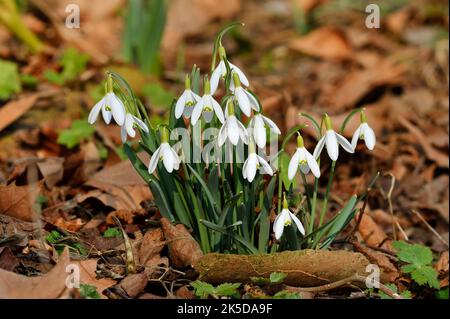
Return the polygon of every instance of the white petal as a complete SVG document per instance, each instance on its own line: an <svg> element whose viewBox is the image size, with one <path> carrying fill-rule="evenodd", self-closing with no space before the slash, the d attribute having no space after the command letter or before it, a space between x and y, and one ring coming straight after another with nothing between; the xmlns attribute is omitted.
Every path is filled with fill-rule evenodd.
<svg viewBox="0 0 450 319"><path fill-rule="evenodd" d="M366 123L365 123L363 131L365 143L367 147L369 150L373 150L375 146L376 142L376 137L374 132L372 128Z"/></svg>
<svg viewBox="0 0 450 319"><path fill-rule="evenodd" d="M356 148L359 138L362 125L362 123L355 131L352 138L351 143L353 149L357 149Z"/></svg>
<svg viewBox="0 0 450 319"><path fill-rule="evenodd" d="M230 116L227 120L228 123L227 128L227 134L231 143L236 146L239 140L239 131L236 117L233 115L234 116Z"/></svg>
<svg viewBox="0 0 450 319"><path fill-rule="evenodd" d="M132 115L128 113L126 116L124 125L129 136L134 138L136 134L136 133L133 126L134 124L134 120Z"/></svg>
<svg viewBox="0 0 450 319"><path fill-rule="evenodd" d="M271 130L278 135L281 135L281 131L280 130L274 121L267 117L262 115L263 120L264 120Z"/></svg>
<svg viewBox="0 0 450 319"><path fill-rule="evenodd" d="M256 175L258 161L257 157L255 153L253 153L249 155L248 159L248 163L246 168L247 172L246 174L247 176L248 181L251 182L253 181Z"/></svg>
<svg viewBox="0 0 450 319"><path fill-rule="evenodd" d="M178 170L180 165L181 161L178 155L173 148L170 148L170 150L174 159L174 166L173 166L175 170Z"/></svg>
<svg viewBox="0 0 450 319"><path fill-rule="evenodd" d="M264 122L261 115L256 115L254 118L254 123L253 134L255 141L259 148L264 148L266 145L266 130L264 124Z"/></svg>
<svg viewBox="0 0 450 319"><path fill-rule="evenodd" d="M322 136L322 137L319 141L314 150L313 155L314 158L318 159L322 151L325 144L325 136Z"/></svg>
<svg viewBox="0 0 450 319"><path fill-rule="evenodd" d="M133 117L134 121L144 132L149 133L149 130L147 126L143 121L138 118L134 116Z"/></svg>
<svg viewBox="0 0 450 319"><path fill-rule="evenodd" d="M250 116L251 112L251 109L249 100L242 87L238 87L235 91L235 95L238 101L239 106L242 111L246 116Z"/></svg>
<svg viewBox="0 0 450 319"><path fill-rule="evenodd" d="M315 158L305 149L304 153L306 158L307 163L313 174L316 178L319 178L320 176L320 168Z"/></svg>
<svg viewBox="0 0 450 319"><path fill-rule="evenodd" d="M104 106L105 102L105 98L103 98L98 102L97 102L90 112L88 118L88 122L93 125L98 117L100 111Z"/></svg>
<svg viewBox="0 0 450 319"><path fill-rule="evenodd" d="M224 124L220 129L218 135L218 144L220 148L225 142L227 137L227 131L226 124Z"/></svg>
<svg viewBox="0 0 450 319"><path fill-rule="evenodd" d="M219 103L212 97L210 97L211 103L215 113L220 122L223 123L225 122L225 118L223 112Z"/></svg>
<svg viewBox="0 0 450 319"><path fill-rule="evenodd" d="M112 117L112 113L106 109L106 102L105 104L102 108L102 116L106 124L110 124Z"/></svg>
<svg viewBox="0 0 450 319"><path fill-rule="evenodd" d="M213 72L211 76L210 82L211 94L214 94L217 89L219 82L220 78L225 74L222 73L224 73L223 69L225 68L225 72L226 72L226 68L224 63L225 62L221 61L220 62L217 66Z"/></svg>
<svg viewBox="0 0 450 319"><path fill-rule="evenodd" d="M278 240L280 239L283 233L285 224L286 218L289 218L289 212L284 209L280 212L280 213L276 218L274 222L273 229L273 230L275 234L275 238Z"/></svg>
<svg viewBox="0 0 450 319"><path fill-rule="evenodd" d="M165 168L167 172L171 173L173 171L175 162L176 161L171 151L170 145L168 143L164 143L160 145L162 146L162 151L163 163Z"/></svg>
<svg viewBox="0 0 450 319"><path fill-rule="evenodd" d="M249 82L247 78L240 68L233 64L229 62L230 68L235 72L238 74L240 81L244 86L249 86Z"/></svg>
<svg viewBox="0 0 450 319"><path fill-rule="evenodd" d="M354 153L354 149L351 144L350 144L346 138L341 135L337 133L335 133L336 137L338 142L344 149L345 150L350 153Z"/></svg>
<svg viewBox="0 0 450 319"><path fill-rule="evenodd" d="M301 149L299 148L298 147L296 151L294 154L291 159L289 163L288 170L288 176L289 180L293 180L296 174L299 164L301 153Z"/></svg>
<svg viewBox="0 0 450 319"><path fill-rule="evenodd" d="M204 101L202 97L197 103L194 108L192 113L191 120L191 124L194 125L196 124L202 114L204 103Z"/></svg>
<svg viewBox="0 0 450 319"><path fill-rule="evenodd" d="M246 179L247 179L247 175L246 170L247 172L247 167L249 159L247 158L244 163L243 166L242 170L243 178Z"/></svg>
<svg viewBox="0 0 450 319"><path fill-rule="evenodd" d="M252 109L258 112L260 111L259 103L258 102L254 96L249 92L246 90L244 90L244 91L248 98Z"/></svg>
<svg viewBox="0 0 450 319"><path fill-rule="evenodd" d="M178 100L175 107L175 118L180 118L183 114L185 108L188 91L185 90Z"/></svg>
<svg viewBox="0 0 450 319"><path fill-rule="evenodd" d="M122 101L113 93L108 93L109 99L108 97L111 110L113 117L117 124L121 126L124 124L125 118L125 108Z"/></svg>
<svg viewBox="0 0 450 319"><path fill-rule="evenodd" d="M290 216L290 217L294 222L296 224L297 228L303 236L304 234L305 236L305 231L303 226L300 220L293 214L289 212Z"/></svg>
<svg viewBox="0 0 450 319"><path fill-rule="evenodd" d="M338 158L339 152L338 143L335 132L331 130L328 130L325 135L325 141L327 152L329 156L332 161L336 161Z"/></svg>
<svg viewBox="0 0 450 319"><path fill-rule="evenodd" d="M150 160L150 161L149 165L148 170L151 175L155 170L157 166L160 157L161 149L161 145L153 154Z"/></svg>
<svg viewBox="0 0 450 319"><path fill-rule="evenodd" d="M261 166L260 170L264 173L272 176L273 174L273 170L272 168L265 159L260 156L257 155L258 160Z"/></svg>
<svg viewBox="0 0 450 319"><path fill-rule="evenodd" d="M239 121L237 119L236 121L238 128L238 132L241 139L245 144L247 144L249 143L247 130L246 130L245 126Z"/></svg>

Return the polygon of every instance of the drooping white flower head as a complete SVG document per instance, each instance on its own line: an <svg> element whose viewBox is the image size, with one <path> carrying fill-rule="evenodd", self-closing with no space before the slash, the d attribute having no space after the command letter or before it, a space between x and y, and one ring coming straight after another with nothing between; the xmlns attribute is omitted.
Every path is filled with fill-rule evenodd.
<svg viewBox="0 0 450 319"><path fill-rule="evenodd" d="M282 210L277 216L274 222L273 227L273 231L275 235L275 237L278 241L282 236L284 231L284 227L292 225L292 222L294 222L297 228L302 235L305 235L305 231L303 226L300 220L292 213L290 211L288 207L287 201L285 195L284 197L283 204L283 208Z"/></svg>
<svg viewBox="0 0 450 319"><path fill-rule="evenodd" d="M352 139L351 144L354 150L356 147L359 139L363 139L365 142L366 147L370 150L373 150L375 146L376 142L376 137L374 132L372 128L368 125L366 116L363 110L360 114L361 116L361 123L354 133Z"/></svg>
<svg viewBox="0 0 450 319"><path fill-rule="evenodd" d="M88 118L88 122L93 125L96 121L101 110L102 116L106 124L110 124L112 117L118 125L122 126L125 121L126 112L125 107L123 103L113 92L112 78L113 77L109 76L107 82L107 92L103 98L98 102L95 105L90 112Z"/></svg>
<svg viewBox="0 0 450 319"><path fill-rule="evenodd" d="M129 113L127 113L125 119L124 125L122 125L121 130L121 137L122 143L125 143L127 139L127 135L128 135L133 138L134 138L136 134L135 129L136 126L140 127L144 132L149 133L149 130L146 124L140 119L133 115Z"/></svg>
<svg viewBox="0 0 450 319"><path fill-rule="evenodd" d="M219 103L212 97L210 89L210 82L205 78L204 90L204 94L201 98L196 104L193 110L191 117L191 124L195 126L201 115L208 124L212 119L215 113L220 122L223 123L225 121L223 112L221 107Z"/></svg>
<svg viewBox="0 0 450 319"><path fill-rule="evenodd" d="M346 152L350 153L354 153L354 149L350 143L348 142L346 138L339 134L334 131L331 124L331 119L326 114L324 120L326 128L326 132L324 136L320 139L314 151L313 156L317 159L320 155L322 151L324 146L326 146L327 152L329 156L332 161L337 161L339 154L339 145L341 145Z"/></svg>
<svg viewBox="0 0 450 319"><path fill-rule="evenodd" d="M254 143L250 137L249 146L249 154L243 165L242 173L244 178L251 182L253 181L256 175L258 168L262 174L266 174L273 175L273 170L266 160L260 156L256 154L255 147Z"/></svg>
<svg viewBox="0 0 450 319"><path fill-rule="evenodd" d="M251 113L251 109L257 111L258 113L260 109L259 104L255 97L249 92L241 86L241 82L237 73L233 73L233 79L232 84L230 88L234 95L238 103L238 105L242 112L248 117L249 117Z"/></svg>
<svg viewBox="0 0 450 319"><path fill-rule="evenodd" d="M227 113L225 121L219 131L218 136L218 144L220 148L223 145L227 139L234 145L236 146L240 139L246 144L248 144L248 135L247 131L244 126L236 117L234 111L234 103L232 100L228 100L227 109L226 107Z"/></svg>
<svg viewBox="0 0 450 319"><path fill-rule="evenodd" d="M311 154L304 146L303 137L299 134L297 140L297 149L290 161L288 168L288 176L289 180L293 180L299 167L303 174L308 174L310 170L316 178L320 178L320 169L316 159Z"/></svg>
<svg viewBox="0 0 450 319"><path fill-rule="evenodd" d="M227 76L227 69L224 60L226 57L225 49L221 46L219 49L219 53L220 61L214 70L211 76L211 91L213 95L217 89L220 78ZM249 82L247 78L240 68L239 68L227 60L231 71L237 74L239 78L241 83L245 86L249 86Z"/></svg>
<svg viewBox="0 0 450 319"><path fill-rule="evenodd" d="M265 116L261 114L256 114L250 121L248 126L254 139L256 143L259 148L264 148L266 145L266 129L267 127L273 132L278 135L281 135L281 132L277 125L272 120Z"/></svg>
<svg viewBox="0 0 450 319"><path fill-rule="evenodd" d="M200 101L201 97L194 93L191 89L190 79L188 75L186 75L185 84L185 89L184 91L177 101L175 108L175 116L178 120L183 114L186 118L190 118L192 114L195 105Z"/></svg>
<svg viewBox="0 0 450 319"><path fill-rule="evenodd" d="M168 142L169 140L169 136L167 128L163 127L161 131L161 144L153 154L150 160L148 171L151 175L155 170L160 160L161 160L167 172L171 173L174 170L178 170L180 165L181 161L177 153L173 149Z"/></svg>

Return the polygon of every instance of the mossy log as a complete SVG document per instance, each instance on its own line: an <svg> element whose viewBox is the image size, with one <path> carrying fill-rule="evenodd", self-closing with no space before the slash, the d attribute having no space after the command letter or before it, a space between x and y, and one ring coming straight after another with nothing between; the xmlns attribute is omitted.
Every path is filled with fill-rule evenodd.
<svg viewBox="0 0 450 319"><path fill-rule="evenodd" d="M370 263L363 254L347 251L305 250L299 251L288 251L271 254L249 255L219 254L215 253L207 254L202 257L194 264L194 268L199 272L199 280L215 284L227 282L250 282L252 277L263 277L268 278L272 272L282 272L287 274L284 283L295 286L310 287L322 285L341 280L356 274L363 276L367 276L371 273L366 272L366 267ZM383 275L381 272L381 280L383 283Z"/></svg>

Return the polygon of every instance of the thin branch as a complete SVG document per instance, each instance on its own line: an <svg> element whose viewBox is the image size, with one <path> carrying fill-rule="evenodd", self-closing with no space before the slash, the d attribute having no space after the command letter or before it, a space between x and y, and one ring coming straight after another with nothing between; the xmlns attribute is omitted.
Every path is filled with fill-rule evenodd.
<svg viewBox="0 0 450 319"><path fill-rule="evenodd" d="M345 286L351 285L351 283L358 282L366 284L366 277L356 274L332 283L314 287L297 287L287 286L287 290L295 292L308 292L317 293L332 290L340 287ZM375 282L379 285L379 290L380 290L389 296L395 299L405 299L385 285L379 282Z"/></svg>

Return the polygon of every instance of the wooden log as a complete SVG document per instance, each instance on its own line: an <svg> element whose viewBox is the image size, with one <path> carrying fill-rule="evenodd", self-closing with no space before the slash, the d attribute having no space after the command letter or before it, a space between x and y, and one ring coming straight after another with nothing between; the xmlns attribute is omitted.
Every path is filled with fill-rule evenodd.
<svg viewBox="0 0 450 319"><path fill-rule="evenodd" d="M345 251L309 250L289 251L271 254L249 255L221 254L214 253L204 255L194 264L194 268L199 272L199 280L215 284L227 282L250 282L252 277L261 277L268 278L272 272L282 272L287 274L284 283L295 286L310 287L331 283L351 276L357 274L363 276L367 276L371 273L366 271L366 267L370 263L365 256L359 253ZM381 281L383 281L383 275L381 272Z"/></svg>

